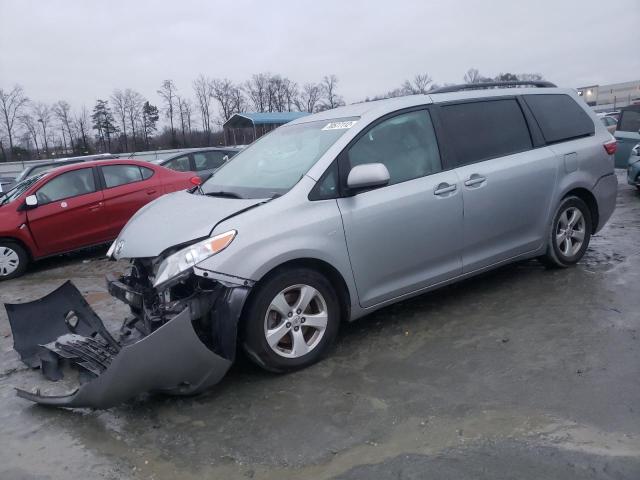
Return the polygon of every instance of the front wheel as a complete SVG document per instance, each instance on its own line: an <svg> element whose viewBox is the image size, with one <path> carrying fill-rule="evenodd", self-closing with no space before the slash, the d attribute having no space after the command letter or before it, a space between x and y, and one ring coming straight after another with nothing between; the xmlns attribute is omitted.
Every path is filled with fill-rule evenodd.
<svg viewBox="0 0 640 480"><path fill-rule="evenodd" d="M284 372L304 368L318 361L327 351L336 337L340 321L340 311L338 297L330 282L321 274L313 270L301 268L280 271L261 284L247 306L243 321L243 345L250 358L260 366L269 371Z"/></svg>
<svg viewBox="0 0 640 480"><path fill-rule="evenodd" d="M547 266L564 268L577 263L582 258L588 247L592 230L591 212L585 202L578 197L571 196L562 200L555 214L551 225L546 254L539 259Z"/></svg>
<svg viewBox="0 0 640 480"><path fill-rule="evenodd" d="M7 280L17 277L23 274L27 267L29 261L29 257L26 251L19 245L13 242L0 240L0 281Z"/></svg>

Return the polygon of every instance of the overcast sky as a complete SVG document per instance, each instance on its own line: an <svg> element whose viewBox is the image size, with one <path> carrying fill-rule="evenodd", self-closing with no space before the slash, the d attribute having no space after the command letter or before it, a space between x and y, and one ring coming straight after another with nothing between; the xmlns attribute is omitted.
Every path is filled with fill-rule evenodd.
<svg viewBox="0 0 640 480"><path fill-rule="evenodd" d="M114 88L133 88L158 104L157 90L163 79L173 79L182 94L192 95L191 81L200 74L242 81L257 72L280 73L300 83L320 81L323 75L334 73L339 77L339 91L348 103L392 89L416 73L427 71L436 82L461 82L464 72L472 66L488 77L503 72L537 72L561 86L575 87L640 79L640 0L518 1L412 1L398 0L374 1L334 0L292 1L202 1L186 0L172 1L0 0L0 88L21 84L30 98L48 102L65 99L75 107L85 104L91 108L96 99L108 97Z"/></svg>

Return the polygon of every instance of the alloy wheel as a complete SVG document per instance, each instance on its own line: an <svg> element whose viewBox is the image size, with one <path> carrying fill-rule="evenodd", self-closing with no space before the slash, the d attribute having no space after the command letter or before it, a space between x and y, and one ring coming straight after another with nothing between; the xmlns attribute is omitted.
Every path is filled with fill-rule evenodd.
<svg viewBox="0 0 640 480"><path fill-rule="evenodd" d="M271 349L280 356L287 358L298 358L307 354L316 348L324 336L328 323L328 313L327 304L321 293L316 289L308 285L298 284L286 288L277 294L272 300L265 314L264 327L265 338Z"/></svg>
<svg viewBox="0 0 640 480"><path fill-rule="evenodd" d="M560 216L556 227L555 238L557 249L566 257L571 257L577 254L580 250L584 241L586 230L586 222L583 214L578 208L571 206L564 210Z"/></svg>

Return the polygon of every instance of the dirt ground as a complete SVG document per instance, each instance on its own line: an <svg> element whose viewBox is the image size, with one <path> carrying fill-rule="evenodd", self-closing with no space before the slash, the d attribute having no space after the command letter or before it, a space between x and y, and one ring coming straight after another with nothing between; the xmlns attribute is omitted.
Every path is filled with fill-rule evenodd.
<svg viewBox="0 0 640 480"><path fill-rule="evenodd" d="M546 270L534 261L520 263L392 306L343 328L331 357L307 370L284 376L265 373L241 358L218 387L195 398L156 397L104 411L51 409L36 406L16 397L13 388L40 384L40 373L23 367L14 351L6 314L0 310L0 478L4 480L27 479L278 479L311 478L370 479L387 478L410 479L640 479L640 194L625 184L621 175L617 210L606 228L593 238L589 251L577 267L565 270ZM127 310L105 292L103 274L124 269L124 265L103 260L104 249L41 262L22 278L0 284L0 302L24 302L43 296L71 277L96 310L113 327Z"/></svg>

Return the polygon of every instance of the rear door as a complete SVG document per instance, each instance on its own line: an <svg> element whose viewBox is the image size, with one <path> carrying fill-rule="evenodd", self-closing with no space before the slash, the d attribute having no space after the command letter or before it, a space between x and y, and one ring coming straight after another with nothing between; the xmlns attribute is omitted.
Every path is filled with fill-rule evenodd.
<svg viewBox="0 0 640 480"><path fill-rule="evenodd" d="M361 134L340 159L341 169L345 177L353 166L368 163L384 163L390 174L390 182L387 186L337 199L342 216L350 259L361 306L368 307L410 293L461 274L462 222L462 197L454 171L442 171L441 157L431 117L427 108L386 117Z"/></svg>
<svg viewBox="0 0 640 480"><path fill-rule="evenodd" d="M518 98L502 98L443 104L439 110L447 137L455 154L455 171L460 181L464 205L463 251L462 260L464 273L471 272L539 248L544 240L551 199L555 186L557 167L556 154L544 145L536 149Z"/></svg>
<svg viewBox="0 0 640 480"><path fill-rule="evenodd" d="M38 207L27 211L27 216L29 228L39 248L43 255L54 254L104 242L109 240L106 225L104 221L104 209L103 194L98 187L97 174L93 168L84 168L63 173L52 178L35 193L38 199Z"/></svg>
<svg viewBox="0 0 640 480"><path fill-rule="evenodd" d="M640 143L640 106L635 107L628 107L622 110L615 134L618 144L617 150L615 156L615 166L618 168L627 168L631 150L636 144Z"/></svg>
<svg viewBox="0 0 640 480"><path fill-rule="evenodd" d="M163 194L159 178L151 168L130 164L114 164L99 166L104 186L104 192L105 220L108 225L108 232L109 238L115 238L126 223L141 207Z"/></svg>

